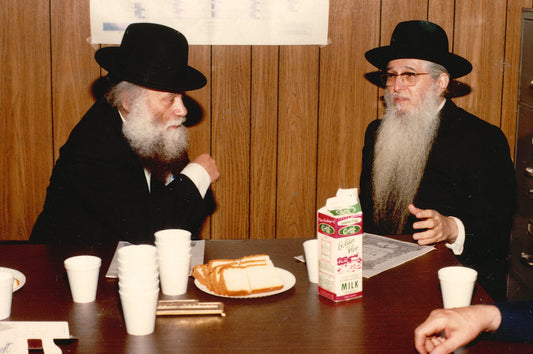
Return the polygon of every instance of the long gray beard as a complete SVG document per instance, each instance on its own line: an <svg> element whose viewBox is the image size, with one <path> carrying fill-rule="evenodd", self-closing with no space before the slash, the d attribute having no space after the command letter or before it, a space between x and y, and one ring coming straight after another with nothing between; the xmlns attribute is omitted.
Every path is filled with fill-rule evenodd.
<svg viewBox="0 0 533 354"><path fill-rule="evenodd" d="M186 163L189 138L187 128L182 125L169 131L166 126L161 126L154 123L154 116L145 102L145 97L140 97L134 105L123 125L122 130L124 135L132 148L137 154L145 167L158 179L163 181L169 173L175 173L180 171Z"/></svg>
<svg viewBox="0 0 533 354"><path fill-rule="evenodd" d="M429 92L422 100L421 104L415 111L401 113L396 110L389 94L385 93L386 111L377 133L372 174L374 210L374 221L386 232L394 234L402 233L409 215L408 207L414 200L426 166L428 157L440 123L440 118L437 110L440 103L440 97L434 92Z"/></svg>

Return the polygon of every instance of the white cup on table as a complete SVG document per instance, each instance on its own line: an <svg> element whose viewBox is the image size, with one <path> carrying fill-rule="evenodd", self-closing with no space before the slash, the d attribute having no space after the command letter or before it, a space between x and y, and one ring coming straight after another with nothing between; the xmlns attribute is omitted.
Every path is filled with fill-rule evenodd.
<svg viewBox="0 0 533 354"><path fill-rule="evenodd" d="M305 261L306 263L309 281L312 283L318 283L319 279L318 278L318 239L313 239L304 242L303 244L305 257Z"/></svg>
<svg viewBox="0 0 533 354"><path fill-rule="evenodd" d="M159 295L159 289L148 292L126 292L122 290L119 290L119 294L127 332L130 335L147 335L154 332L158 299Z"/></svg>
<svg viewBox="0 0 533 354"><path fill-rule="evenodd" d="M181 229L168 229L158 231L154 234L158 260L161 288L162 293L166 295L181 295L186 293L190 272L191 250L191 232Z"/></svg>
<svg viewBox="0 0 533 354"><path fill-rule="evenodd" d="M438 274L442 295L444 308L452 308L470 306L475 282L477 278L477 271L471 268L460 266L452 266L450 267L446 267L439 269Z"/></svg>
<svg viewBox="0 0 533 354"><path fill-rule="evenodd" d="M156 247L152 245L131 245L121 248L118 252L118 280L119 294L127 333L130 335L146 335L152 333L155 327L156 311L157 303L159 295L159 267Z"/></svg>
<svg viewBox="0 0 533 354"><path fill-rule="evenodd" d="M190 271L190 265L191 255L185 255L180 257L164 258L159 258L161 289L162 293L166 295L181 295L186 293Z"/></svg>
<svg viewBox="0 0 533 354"><path fill-rule="evenodd" d="M94 301L96 297L99 274L101 264L101 260L99 257L88 255L81 255L68 258L64 261L64 265L67 272L68 279L72 296L74 302L79 303L86 303Z"/></svg>
<svg viewBox="0 0 533 354"><path fill-rule="evenodd" d="M167 243L174 244L186 245L190 247L191 236L191 232L187 230L181 229L166 229L155 232L154 236L155 238L155 244L163 245Z"/></svg>
<svg viewBox="0 0 533 354"><path fill-rule="evenodd" d="M2 320L10 317L11 312L12 300L14 277L12 273L7 271L0 271L0 320Z"/></svg>

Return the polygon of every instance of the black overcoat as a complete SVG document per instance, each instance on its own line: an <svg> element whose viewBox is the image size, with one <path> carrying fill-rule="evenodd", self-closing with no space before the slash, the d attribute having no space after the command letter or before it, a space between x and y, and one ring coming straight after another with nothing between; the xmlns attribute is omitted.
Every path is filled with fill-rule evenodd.
<svg viewBox="0 0 533 354"><path fill-rule="evenodd" d="M150 194L143 168L139 159L131 148L122 133L122 121L117 109L112 107L104 100L99 100L90 109L72 131L66 143L60 150L60 155L53 170L43 209L34 226L30 239L34 242L54 243L69 242L98 243L124 240L136 243L153 243L155 231L167 228L183 228L191 231L195 239L206 216L213 212L215 206L210 189L203 199L193 182L185 175L180 174L159 193Z"/></svg>
<svg viewBox="0 0 533 354"><path fill-rule="evenodd" d="M466 235L463 254L458 257L463 264L473 266L480 272L480 281L488 287L483 278L491 279L497 277L501 287L505 271L505 261L508 256L510 233L516 201L516 183L513 164L506 138L500 129L476 117L455 105L451 100L447 100L441 112L441 123L429 156L426 168L414 201L415 206L424 209L433 209L444 215L457 217L464 223ZM364 230L371 233L386 234L373 220L373 210L371 176L375 138L380 120L375 120L369 124L365 136L360 184L360 196L363 212ZM402 234L413 234L412 224L416 219L411 215Z"/></svg>

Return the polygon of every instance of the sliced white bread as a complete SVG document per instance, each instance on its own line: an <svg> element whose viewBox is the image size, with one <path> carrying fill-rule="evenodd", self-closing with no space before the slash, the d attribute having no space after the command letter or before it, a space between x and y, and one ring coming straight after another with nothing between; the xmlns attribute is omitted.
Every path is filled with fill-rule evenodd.
<svg viewBox="0 0 533 354"><path fill-rule="evenodd" d="M236 260L226 259L216 259L218 260L213 260L208 263L209 277L209 281L211 286L212 287L208 289L214 292L221 294L223 291L220 281L220 271L223 266L233 264Z"/></svg>
<svg viewBox="0 0 533 354"><path fill-rule="evenodd" d="M267 255L254 255L250 256L245 256L238 260L240 265L247 265L245 266L251 265L268 264L272 265L272 263L269 256Z"/></svg>
<svg viewBox="0 0 533 354"><path fill-rule="evenodd" d="M245 296L251 293L250 285L247 273L247 268L245 267L231 265L223 266L220 272L221 276L220 278L222 291L222 295L233 296Z"/></svg>
<svg viewBox="0 0 533 354"><path fill-rule="evenodd" d="M220 295L233 296L244 296L278 290L283 288L283 283L278 273L268 255L252 255L236 259L219 259L211 260L206 264L194 267L193 271L193 275L197 280L211 291Z"/></svg>
<svg viewBox="0 0 533 354"><path fill-rule="evenodd" d="M276 269L273 265L253 265L246 268L249 282L250 286L251 294L263 293L283 289L283 283Z"/></svg>
<svg viewBox="0 0 533 354"><path fill-rule="evenodd" d="M208 267L205 263L200 265L195 265L197 266L193 267L192 276L196 279L203 285L209 289L211 288L211 285L209 279L209 272Z"/></svg>

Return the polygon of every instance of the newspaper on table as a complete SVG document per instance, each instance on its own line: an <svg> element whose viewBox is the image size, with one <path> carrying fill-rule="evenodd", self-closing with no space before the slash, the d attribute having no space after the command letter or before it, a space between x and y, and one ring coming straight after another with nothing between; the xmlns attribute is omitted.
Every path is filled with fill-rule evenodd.
<svg viewBox="0 0 533 354"><path fill-rule="evenodd" d="M402 241L387 237L368 233L364 233L363 238L363 278L369 278L389 269L396 267L400 265L425 254L435 249L433 246L421 246L415 243Z"/></svg>
<svg viewBox="0 0 533 354"><path fill-rule="evenodd" d="M191 254L190 275L194 266L199 265L204 263L205 240L191 240ZM118 278L118 257L117 253L119 249L126 246L133 245L126 241L119 241L116 248L110 265L106 273L105 277L110 278Z"/></svg>

